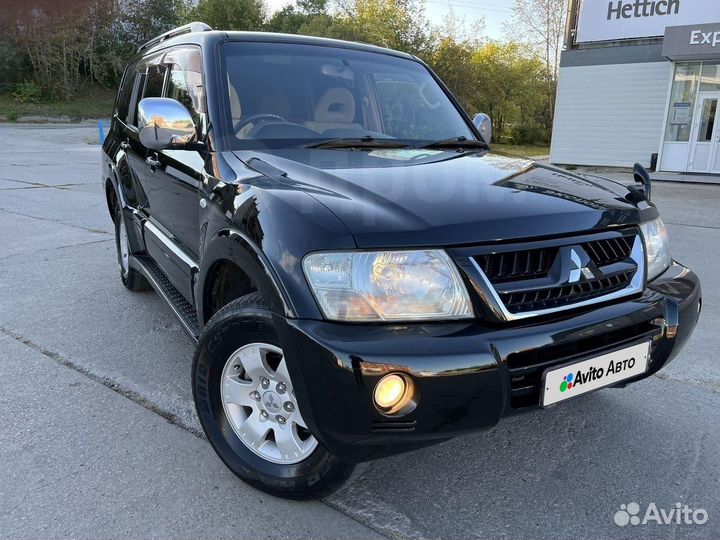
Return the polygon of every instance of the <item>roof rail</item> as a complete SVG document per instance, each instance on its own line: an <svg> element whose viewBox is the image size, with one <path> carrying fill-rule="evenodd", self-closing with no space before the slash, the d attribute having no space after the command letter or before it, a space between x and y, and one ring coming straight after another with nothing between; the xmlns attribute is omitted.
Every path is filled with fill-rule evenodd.
<svg viewBox="0 0 720 540"><path fill-rule="evenodd" d="M151 46L176 36L187 33L209 31L213 29L210 26L202 22L195 21L176 28L162 34L152 39L140 46L136 51L139 52L148 48Z"/></svg>

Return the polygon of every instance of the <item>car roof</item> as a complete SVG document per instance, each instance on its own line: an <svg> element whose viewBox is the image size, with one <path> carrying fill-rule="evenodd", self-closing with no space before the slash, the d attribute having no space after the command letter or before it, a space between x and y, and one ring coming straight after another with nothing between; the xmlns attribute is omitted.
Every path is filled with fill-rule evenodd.
<svg viewBox="0 0 720 540"><path fill-rule="evenodd" d="M135 58L143 57L156 51L175 45L188 44L209 45L222 41L239 42L286 43L322 46L333 48L347 49L384 54L408 59L417 60L411 55L403 52L367 44L336 39L301 35L265 32L227 31L207 30L209 31L189 32L161 41L139 51Z"/></svg>

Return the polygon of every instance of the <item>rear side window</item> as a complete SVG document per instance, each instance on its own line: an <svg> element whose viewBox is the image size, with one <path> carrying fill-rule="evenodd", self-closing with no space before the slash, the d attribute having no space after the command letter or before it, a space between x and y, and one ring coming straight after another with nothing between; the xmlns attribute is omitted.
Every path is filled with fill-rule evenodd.
<svg viewBox="0 0 720 540"><path fill-rule="evenodd" d="M162 97L162 93L164 88L167 67L162 65L148 65L142 62L138 67L134 96L132 103L132 117L128 119L130 124L137 126L137 110L140 100L145 97Z"/></svg>
<svg viewBox="0 0 720 540"><path fill-rule="evenodd" d="M131 115L128 119L128 124L132 125L137 126L137 110L140 99L141 92L143 91L147 74L144 72L137 72L135 79L136 82L134 86L133 98L132 105L132 111Z"/></svg>
<svg viewBox="0 0 720 540"><path fill-rule="evenodd" d="M148 66L147 77L143 94L143 98L148 97L162 97L164 87L165 77L167 71L167 67L163 65Z"/></svg>
<svg viewBox="0 0 720 540"><path fill-rule="evenodd" d="M126 69L122 84L118 96L116 114L121 121L126 122L130 110L130 106L134 85L136 73L136 65L134 62Z"/></svg>

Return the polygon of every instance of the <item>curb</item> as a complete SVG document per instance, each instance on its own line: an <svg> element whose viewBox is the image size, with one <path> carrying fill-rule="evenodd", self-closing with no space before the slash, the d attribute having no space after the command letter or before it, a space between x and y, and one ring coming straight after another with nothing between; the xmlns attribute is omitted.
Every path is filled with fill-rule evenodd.
<svg viewBox="0 0 720 540"><path fill-rule="evenodd" d="M73 117L66 115L53 116L49 115L23 115L11 120L6 116L0 114L0 123L33 124L46 124L50 123L55 124L93 124L100 120L106 121L106 118L87 118Z"/></svg>

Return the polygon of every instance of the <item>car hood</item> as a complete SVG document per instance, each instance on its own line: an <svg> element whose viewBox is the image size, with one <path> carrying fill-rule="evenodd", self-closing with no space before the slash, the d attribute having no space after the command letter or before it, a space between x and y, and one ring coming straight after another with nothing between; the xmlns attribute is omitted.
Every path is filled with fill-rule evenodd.
<svg viewBox="0 0 720 540"><path fill-rule="evenodd" d="M621 184L598 178L590 179L526 160L509 158L487 153L466 154L409 150L350 151L297 149L268 152L243 150L235 152L236 156L250 166L305 191L330 210L348 227L359 248L457 245L576 233L639 223L641 211L623 197L629 192Z"/></svg>

